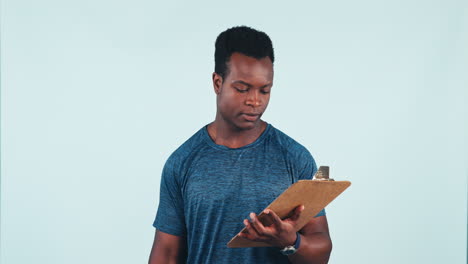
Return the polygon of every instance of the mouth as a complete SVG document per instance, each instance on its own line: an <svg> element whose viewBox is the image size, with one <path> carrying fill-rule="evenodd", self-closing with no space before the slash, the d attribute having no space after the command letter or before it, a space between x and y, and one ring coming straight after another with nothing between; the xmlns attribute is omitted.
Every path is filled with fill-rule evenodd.
<svg viewBox="0 0 468 264"><path fill-rule="evenodd" d="M246 121L253 122L259 119L260 115L261 114L251 113L242 113L241 115Z"/></svg>

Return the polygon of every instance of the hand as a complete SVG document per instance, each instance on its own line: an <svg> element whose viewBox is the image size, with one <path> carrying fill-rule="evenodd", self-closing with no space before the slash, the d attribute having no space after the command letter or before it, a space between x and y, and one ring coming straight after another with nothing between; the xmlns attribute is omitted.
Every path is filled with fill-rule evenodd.
<svg viewBox="0 0 468 264"><path fill-rule="evenodd" d="M255 213L250 213L251 220L244 219L243 223L246 227L246 232L239 233L239 236L252 241L260 242L264 242L276 247L281 248L288 246L294 245L296 238L296 225L301 213L304 209L303 204L295 208L292 216L283 220L282 220L272 211L267 208L264 212L264 217L270 219L265 219L274 224L265 227L259 220Z"/></svg>

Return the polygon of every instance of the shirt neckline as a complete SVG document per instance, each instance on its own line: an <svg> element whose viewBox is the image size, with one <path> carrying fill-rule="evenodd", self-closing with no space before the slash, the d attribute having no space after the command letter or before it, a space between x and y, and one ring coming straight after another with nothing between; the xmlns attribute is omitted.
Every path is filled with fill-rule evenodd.
<svg viewBox="0 0 468 264"><path fill-rule="evenodd" d="M208 125L205 125L202 130L202 133L204 138L208 145L209 145L214 148L222 150L234 151L241 150L253 147L257 145L262 142L271 129L271 126L268 122L267 125L265 129L259 137L253 142L244 146L237 148L230 148L226 146L216 144L209 135L207 128Z"/></svg>

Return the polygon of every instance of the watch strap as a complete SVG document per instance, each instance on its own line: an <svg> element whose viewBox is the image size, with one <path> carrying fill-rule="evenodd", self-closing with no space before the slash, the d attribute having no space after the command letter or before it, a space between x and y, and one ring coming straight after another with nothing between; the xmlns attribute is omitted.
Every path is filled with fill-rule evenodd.
<svg viewBox="0 0 468 264"><path fill-rule="evenodd" d="M297 236L296 241L294 247L297 251L298 250L301 242L301 237L299 232L296 232Z"/></svg>
<svg viewBox="0 0 468 264"><path fill-rule="evenodd" d="M298 249L300 245L301 241L301 237L299 233L300 232L296 232L296 239L295 244L291 246L287 246L279 251L284 255L291 255L295 253Z"/></svg>

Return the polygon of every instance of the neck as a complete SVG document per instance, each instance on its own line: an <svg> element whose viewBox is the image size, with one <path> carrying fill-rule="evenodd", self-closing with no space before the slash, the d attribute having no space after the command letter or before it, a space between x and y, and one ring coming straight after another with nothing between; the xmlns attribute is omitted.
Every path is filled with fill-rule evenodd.
<svg viewBox="0 0 468 264"><path fill-rule="evenodd" d="M207 129L210 137L216 144L225 146L231 148L239 148L252 143L261 135L266 128L267 124L261 120L251 129L240 129L233 126L233 125L226 122L217 116L214 122L208 125Z"/></svg>

